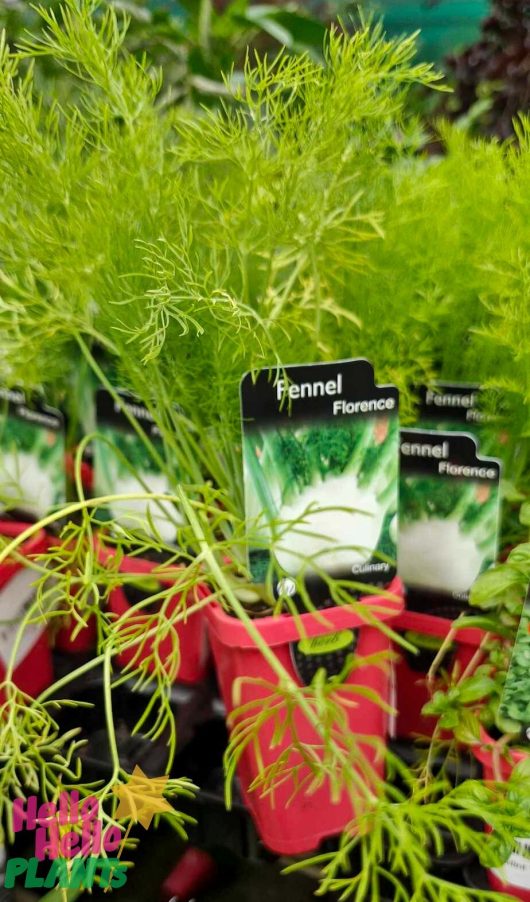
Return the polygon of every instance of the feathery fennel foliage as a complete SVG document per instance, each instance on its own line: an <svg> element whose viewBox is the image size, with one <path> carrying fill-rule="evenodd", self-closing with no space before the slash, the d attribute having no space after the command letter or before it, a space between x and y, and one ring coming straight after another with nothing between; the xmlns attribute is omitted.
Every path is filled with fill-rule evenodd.
<svg viewBox="0 0 530 902"><path fill-rule="evenodd" d="M506 430L506 478L524 492L528 492L530 411L528 337L528 230L524 212L528 198L529 128L526 118L519 122L520 145L473 139L464 132L441 122L438 132L444 155L411 161L394 169L393 194L385 213L385 240L369 247L369 264L365 272L355 276L358 314L363 319L365 340L369 346L376 332L383 298L389 298L389 315L385 324L395 339L395 368L400 369L403 343L414 342L419 367L436 379L481 383L491 391L486 407L495 413L494 430ZM405 319L399 311L407 310Z"/></svg>
<svg viewBox="0 0 530 902"><path fill-rule="evenodd" d="M472 838L465 819L475 799L474 785L441 802L431 785L432 808L426 804L425 787L408 774L411 791L401 796L391 783L358 779L364 765L332 686L319 678L301 690L265 643L240 598L248 583L244 553L252 526L243 521L240 467L238 385L242 372L263 365L363 355L373 358L379 381L393 379L410 399L410 386L438 370L439 349L428 322L433 298L444 300L437 310L441 323L450 305L440 278L418 278L415 297L403 299L410 283L409 261L399 241L400 212L418 215L409 193L438 210L444 205L421 180L426 172L434 183L440 173L414 157L422 142L421 127L407 112L407 90L412 83L437 84L430 66L413 64L414 40L387 41L379 28L363 28L348 38L337 30L329 35L323 66L306 56L248 60L244 87L217 112L170 110L155 105L161 78L123 50L125 24L110 7L95 21L93 0L67 0L58 19L45 7L40 10L47 31L12 53L3 42L0 57L0 161L4 197L0 217L0 377L10 384L45 388L56 400L67 399L81 358L112 391L101 353L124 385L138 394L153 415L165 444L160 466L169 474L173 495L150 499L177 503L184 519L176 549L131 531L97 533L113 550L114 565L97 555L94 510L108 499L84 500L77 455L77 501L43 521L48 527L67 519L54 548L38 563L36 601L24 620L55 617L46 607L51 582L80 628L90 614L97 618L97 655L36 699L20 705L11 679L14 657L6 679L6 716L0 719L0 747L11 751L0 787L0 809L6 812L11 798L42 777L49 797L79 778L76 736L61 735L51 712L71 679L103 667L106 717L114 773L101 791L106 799L121 772L112 712L112 689L128 677L151 692L139 730L154 711L153 739L169 728L168 769L176 746L168 695L178 662L178 649L165 659L157 651L171 624L194 614L183 600L207 574L213 598L239 617L273 670L277 684L270 687L269 711L303 711L323 743L316 758L294 737L294 749L310 770L300 789L328 783L335 794L344 786L355 802L357 814L336 855L324 860L322 891L334 885L348 898L377 900L388 878L401 898L434 898L457 902L488 898L429 876L426 838L441 848L438 825L451 808L453 835L459 846L491 847L491 837ZM143 555L147 550L165 552L179 568L176 578L183 602L166 617L169 590L156 591L116 622L102 604L113 586L136 580L117 566L124 553ZM77 91L62 104L43 102L27 60L50 56L78 81ZM260 715L237 710L225 765L230 778L246 742L259 739ZM155 639L149 669L136 660L123 674L113 675L112 657L147 636ZM509 837L509 826L524 831L499 790L478 813ZM262 777L256 791L272 793L291 764L281 758ZM413 251L420 273L426 256L413 221L409 221L407 252ZM329 579L330 595L340 604L353 604L349 585ZM351 842L361 850L361 874L342 872ZM18 550L21 537L0 551L0 561ZM36 720L44 737L42 747L34 743ZM173 788L186 794L192 787L177 779ZM139 627L138 612L151 618Z"/></svg>
<svg viewBox="0 0 530 902"><path fill-rule="evenodd" d="M410 84L437 82L429 66L413 64L414 40L386 42L380 29L362 29L351 37L330 33L324 67L305 56L248 61L244 86L221 111L189 113L156 109L159 78L123 50L124 29L112 7L95 23L90 14L93 4L69 3L61 21L43 8L45 31L12 54L4 47L1 82L3 211L0 215L2 301L0 320L5 338L1 373L13 383L56 386L75 366L79 339L102 348L117 362L121 378L149 404L167 412L177 402L203 435L215 430L214 478L234 488L233 443L239 432L237 383L243 371L265 364L353 355L360 323L348 288L353 272L364 267L367 243L381 238L381 215L371 195L373 186L388 181L389 160L409 155L420 139L417 123L404 112ZM80 81L75 103L44 109L30 73L21 84L16 75L22 59L50 55ZM416 366L412 353L403 365L402 386ZM174 443L173 424L161 423L165 439ZM216 459L225 455L224 475Z"/></svg>

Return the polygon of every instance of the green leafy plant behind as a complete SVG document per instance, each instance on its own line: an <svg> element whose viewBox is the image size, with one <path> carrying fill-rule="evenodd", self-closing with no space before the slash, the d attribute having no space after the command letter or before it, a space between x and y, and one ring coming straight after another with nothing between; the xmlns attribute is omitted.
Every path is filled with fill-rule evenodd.
<svg viewBox="0 0 530 902"><path fill-rule="evenodd" d="M150 65L164 70L164 87L158 99L159 104L169 106L178 103L199 103L214 104L228 93L222 74L230 72L233 83L241 79L241 71L247 48L251 46L265 50L284 45L292 52L310 52L317 58L321 58L325 26L301 4L297 8L274 5L252 4L247 0L236 0L220 5L208 0L184 0L170 3L158 2L146 4L139 0L123 3L118 0L110 0L106 3L92 5L95 18L105 15L105 7L112 5L118 13L125 9L129 22L126 37L126 48L138 59L148 56ZM36 8L21 0L11 0L0 8L0 27L5 28L9 43L14 46L27 38L27 32L36 33L42 31L43 23ZM49 98L53 96L64 98L76 93L76 80L50 58L40 67L36 76ZM60 2L54 0L46 5L47 10L60 17Z"/></svg>
<svg viewBox="0 0 530 902"><path fill-rule="evenodd" d="M529 392L527 262L528 235L523 211L528 190L528 121L522 116L516 125L520 141L517 145L473 139L463 130L441 122L437 127L440 155L399 161L393 168L391 189L384 187L381 204L384 209L384 240L366 246L367 266L353 276L351 288L355 312L363 324L358 345L366 354L385 324L377 357L394 382L399 383L409 346L415 347L418 383L427 378L482 384L486 390L484 410L490 416L486 442L504 461L504 494L510 506L505 509L504 537L506 546L522 540L521 530L517 528L517 510L529 489ZM401 412L404 419L413 423L416 414L406 395Z"/></svg>

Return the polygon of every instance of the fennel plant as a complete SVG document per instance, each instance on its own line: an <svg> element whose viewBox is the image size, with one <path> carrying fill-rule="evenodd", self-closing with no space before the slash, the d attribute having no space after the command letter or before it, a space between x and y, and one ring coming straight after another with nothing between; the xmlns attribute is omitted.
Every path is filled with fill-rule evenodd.
<svg viewBox="0 0 530 902"><path fill-rule="evenodd" d="M75 497L1 549L0 562L18 553L23 539L41 527L58 528L58 538L43 559L26 561L36 572L36 598L20 627L59 616L49 603L56 593L81 628L91 614L97 621L97 654L35 699L22 699L12 681L14 654L6 677L0 723L0 814L8 814L12 798L37 787L49 797L82 779L76 735L61 735L54 716L71 679L103 667L106 720L114 772L99 794L108 801L121 772L112 712L112 690L128 678L149 691L139 730L153 713L152 738L169 727L168 770L175 752L175 735L168 694L178 667L178 648L165 658L156 649L174 622L194 614L185 597L206 578L212 592L203 605L215 599L240 619L276 676L266 710L236 713L225 761L229 781L246 744L259 737L260 724L274 711L302 710L321 740L318 756L292 739L315 784L348 791L358 811L335 853L313 860L324 868L319 893L336 887L346 899L378 901L388 880L399 898L463 901L495 898L456 886L429 874L429 846L440 849L443 820L460 846L488 850L491 839L470 829L466 819L471 809L505 835L522 820L506 806L506 790L465 784L452 794L432 780L427 789L384 748L379 751L408 778L406 793L383 781L361 780L363 761L339 703L338 690L319 675L301 690L264 641L240 594L249 583L245 553L253 528L243 520L238 385L242 373L262 366L364 354L374 358L378 379L397 382L411 407L411 387L436 371L435 343L425 325L434 294L423 284L412 307L386 286L376 299L364 290L378 254L392 247L382 240L395 212L396 183L428 167L414 159L424 137L419 123L407 113L407 92L413 84L436 85L438 77L429 66L413 62L414 38L388 42L378 26L361 28L351 36L332 30L327 39L322 64L306 56L247 59L244 84L219 111L168 109L157 104L163 77L123 49L127 23L110 5L95 19L92 0L67 0L59 13L40 7L44 30L12 52L3 40L0 52L0 168L4 195L0 218L0 374L7 383L45 389L55 401L68 401L81 358L119 403L108 369L147 406L163 438L160 452L132 416L131 424L172 486L170 494L138 493L144 500L176 505L179 515L176 546L167 546L151 523L151 536L111 523L100 530L93 512L117 498L85 498L80 475L81 454L91 435L82 440L76 460ZM124 554L141 556L149 551L163 552L176 582L139 603L151 619L140 630L156 640L149 663L114 674L113 655L140 640L136 605L125 619L112 620L103 604L112 587L138 579L117 567ZM50 58L77 80L76 92L61 103L42 97L34 77L42 58ZM376 623L375 615L351 598L353 585L327 577L330 597ZM286 761L278 760L259 780L266 793L285 777ZM168 596L177 586L183 601L166 617ZM169 786L176 794L193 791L186 780L176 778ZM361 871L349 871L350 850L360 849ZM96 540L114 552L102 562ZM184 816L175 816L176 827L185 829Z"/></svg>

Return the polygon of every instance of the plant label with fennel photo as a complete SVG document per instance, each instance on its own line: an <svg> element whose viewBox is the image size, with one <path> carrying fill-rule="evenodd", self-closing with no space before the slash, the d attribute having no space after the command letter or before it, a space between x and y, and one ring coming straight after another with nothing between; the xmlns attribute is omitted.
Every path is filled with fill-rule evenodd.
<svg viewBox="0 0 530 902"><path fill-rule="evenodd" d="M392 385L376 385L372 365L365 359L261 369L260 373L247 373L241 381L241 397L246 517L250 534L249 563L254 582L271 585L277 596L291 596L296 603L302 590L316 607L330 606L329 577L343 581L352 593L363 594L364 585L387 586L395 575L399 450L398 389Z"/></svg>
<svg viewBox="0 0 530 902"><path fill-rule="evenodd" d="M498 393L486 392L479 383L450 382L437 380L428 385L419 386L419 404L416 428L439 431L464 432L471 434L477 439L480 451L502 458L502 449L506 439L496 423L492 404L499 405L501 399Z"/></svg>
<svg viewBox="0 0 530 902"><path fill-rule="evenodd" d="M109 505L107 515L118 528L141 532L168 544L173 544L176 539L178 526L182 523L182 518L177 509L171 502L146 498L127 498L127 496L154 493L161 495L171 495L171 486L167 475L162 472L132 423L131 418L136 421L163 459L164 450L159 430L150 411L132 394L123 390L116 390L117 399L107 389L99 389L96 393L97 435L93 442L95 487L97 495L123 495Z"/></svg>
<svg viewBox="0 0 530 902"><path fill-rule="evenodd" d="M530 742L530 586L529 586L523 608L516 638L513 649L499 708L500 715L505 722L503 726L506 732L516 732L521 729L523 741Z"/></svg>
<svg viewBox="0 0 530 902"><path fill-rule="evenodd" d="M465 430L475 434L475 427L486 421L486 415L480 407L481 386L477 383L453 383L437 380L428 385L420 386L419 393L418 426L422 428L448 431Z"/></svg>
<svg viewBox="0 0 530 902"><path fill-rule="evenodd" d="M23 521L40 519L53 509L64 504L66 497L65 464L65 434L64 419L60 411L47 405L38 399L28 399L23 390L0 387L0 515Z"/></svg>
<svg viewBox="0 0 530 902"><path fill-rule="evenodd" d="M498 552L500 521L500 488L501 462L494 458L479 456L476 439L468 433L404 429L401 433L401 455L398 550L398 572L406 588L407 607L411 610L452 618L466 608L470 589L477 576L495 563Z"/></svg>

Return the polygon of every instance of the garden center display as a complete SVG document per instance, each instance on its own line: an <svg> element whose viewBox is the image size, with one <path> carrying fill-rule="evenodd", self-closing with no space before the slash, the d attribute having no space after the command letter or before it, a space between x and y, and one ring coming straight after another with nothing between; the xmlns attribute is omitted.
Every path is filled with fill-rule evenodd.
<svg viewBox="0 0 530 902"><path fill-rule="evenodd" d="M433 136L414 110L413 89L446 90L440 74L415 58L415 38L388 39L378 23L329 27L318 54L298 46L248 54L239 79L229 75L210 104L167 102L163 71L126 49L128 17L112 4L67 0L62 7L40 7L41 29L0 46L0 503L0 609L11 614L0 634L0 814L7 853L5 885L51 890L63 902L93 885L96 893L134 884L138 831L172 825L183 844L214 773L206 768L204 788L181 767L188 742L200 732L205 697L216 712L226 807L243 811L269 855L279 857L286 881L310 873L313 890L357 902L489 902L512 898L514 861L530 832L525 738L514 725L527 703L506 676L513 646L516 676L526 661L526 641L515 641L527 585L530 469L530 338L528 296L530 123L520 115L516 142L476 141L464 128L438 123L439 156L425 151ZM53 820L69 828L35 857ZM46 74L50 64L68 82L54 93ZM479 888L463 863L476 865L490 888ZM504 766L503 751L515 745L522 764Z"/></svg>

